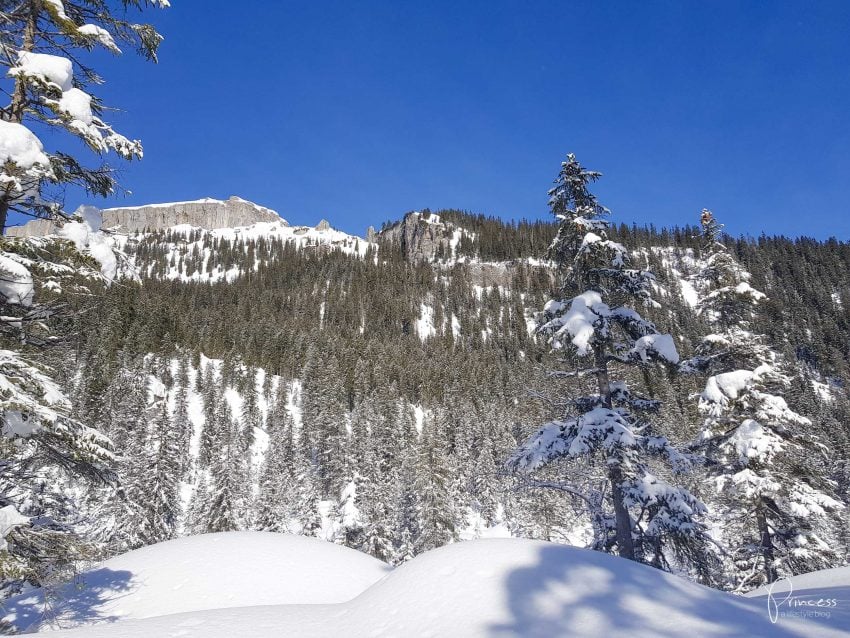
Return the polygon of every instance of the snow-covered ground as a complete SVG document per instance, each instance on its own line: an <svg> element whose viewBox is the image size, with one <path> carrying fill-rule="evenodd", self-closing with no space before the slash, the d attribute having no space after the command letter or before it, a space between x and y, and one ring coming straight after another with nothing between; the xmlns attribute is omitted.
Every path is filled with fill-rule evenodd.
<svg viewBox="0 0 850 638"><path fill-rule="evenodd" d="M232 532L181 538L136 550L109 560L80 576L77 581L50 594L46 602L43 590L35 590L7 601L4 606L3 619L22 631L37 629L54 629L204 610L263 605L336 603L349 600L389 573L389 566L367 555L345 547L308 537L260 532Z"/></svg>
<svg viewBox="0 0 850 638"><path fill-rule="evenodd" d="M188 638L357 637L497 637L622 636L631 638L677 636L707 638L733 636L819 637L848 636L850 603L850 570L832 570L794 578L794 595L802 600L810 592L837 602L820 617L771 615L766 597L744 598L709 589L670 574L593 551L538 541L511 539L493 539L462 542L425 553L388 573L384 564L339 546L297 537L256 533L233 533L181 539L130 553L110 561L89 574L84 586L68 588L64 605L72 612L65 623L91 625L49 635L97 638L147 638L151 636L178 636ZM12 610L22 614L27 604L18 598ZM112 619L119 622L92 626Z"/></svg>

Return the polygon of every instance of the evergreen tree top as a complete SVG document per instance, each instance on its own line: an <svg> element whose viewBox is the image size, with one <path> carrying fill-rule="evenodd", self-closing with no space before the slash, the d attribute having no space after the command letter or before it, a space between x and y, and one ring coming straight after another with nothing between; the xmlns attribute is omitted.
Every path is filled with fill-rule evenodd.
<svg viewBox="0 0 850 638"><path fill-rule="evenodd" d="M588 185L596 181L603 175L599 172L586 170L577 160L574 154L570 153L567 157L567 161L563 162L558 176L554 182L555 186L548 191L549 199L549 205L556 218L575 217L580 215L589 219L596 218L608 213L607 209L599 204L596 198L588 189Z"/></svg>

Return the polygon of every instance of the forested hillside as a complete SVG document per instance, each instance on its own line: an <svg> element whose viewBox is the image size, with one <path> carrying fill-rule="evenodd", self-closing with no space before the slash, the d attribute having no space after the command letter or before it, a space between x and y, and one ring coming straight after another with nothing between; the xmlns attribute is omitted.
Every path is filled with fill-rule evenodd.
<svg viewBox="0 0 850 638"><path fill-rule="evenodd" d="M89 296L71 295L78 336L61 364L71 387L75 416L110 437L121 455L115 466L122 487L80 496L81 527L97 530L98 546L110 554L181 534L232 529L285 530L328 538L394 563L459 538L507 534L585 544L592 530L567 493L531 488L505 469L505 461L541 421L561 411L553 398L576 392L578 380L547 378L553 360L543 339L536 335L534 317L552 292L555 278L545 253L556 227L542 222L512 224L456 211L425 212L386 225L371 240L300 241L257 226L233 232L176 229L133 234L119 241L141 280L124 279ZM789 364L789 406L812 419L812 430L831 452L822 465L837 497L847 501L848 398L848 320L843 308L850 294L848 244L784 238L725 239L732 253L752 274L752 284L769 295L752 322ZM699 231L692 227L669 231L619 226L611 236L631 248L634 260L656 272L655 295L665 303L646 316L675 336L682 358L690 356L709 326L696 312L695 278L701 267ZM661 417L667 434L683 445L696 437L702 421L694 395L703 389L700 377L645 368L632 379L643 392L662 401ZM694 492L705 492L699 471L687 479Z"/></svg>

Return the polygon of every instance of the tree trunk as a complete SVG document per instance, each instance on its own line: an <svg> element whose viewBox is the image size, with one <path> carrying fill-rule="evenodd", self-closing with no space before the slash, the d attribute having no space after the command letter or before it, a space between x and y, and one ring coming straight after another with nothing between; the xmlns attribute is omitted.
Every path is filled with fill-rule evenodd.
<svg viewBox="0 0 850 638"><path fill-rule="evenodd" d="M599 394L604 406L608 408L612 408L610 382L607 367L606 353L604 347L597 344L594 348L594 355L596 370L595 376L597 381Z"/></svg>
<svg viewBox="0 0 850 638"><path fill-rule="evenodd" d="M760 541L760 550L764 563L764 572L768 583L774 582L777 577L776 571L773 565L775 559L774 548L772 541L772 536L767 521L765 510L765 504L763 500L759 499L756 506L756 520Z"/></svg>
<svg viewBox="0 0 850 638"><path fill-rule="evenodd" d="M632 524L630 515L623 499L623 495L620 488L623 478L621 470L618 465L609 469L608 475L611 483L612 495L615 516L616 534L619 556L632 560L636 560L635 553L634 544L632 536Z"/></svg>
<svg viewBox="0 0 850 638"><path fill-rule="evenodd" d="M617 544L620 556L635 561L635 553L632 535L632 523L630 515L624 502L620 486L623 480L623 475L618 463L609 466L608 475L611 486L615 518ZM612 408L610 383L604 346L598 345L593 348L596 368L596 376L600 398L605 407Z"/></svg>

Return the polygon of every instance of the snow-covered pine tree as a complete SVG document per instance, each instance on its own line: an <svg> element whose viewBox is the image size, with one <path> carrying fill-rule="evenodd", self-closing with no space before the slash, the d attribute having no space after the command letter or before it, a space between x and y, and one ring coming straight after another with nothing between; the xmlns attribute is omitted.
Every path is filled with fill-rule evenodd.
<svg viewBox="0 0 850 638"><path fill-rule="evenodd" d="M414 488L418 496L419 516L419 533L414 549L417 554L450 543L458 538L458 525L457 500L453 491L453 480L457 473L453 466L446 441L442 436L437 417L431 417L424 420L421 437L413 449L416 454L415 479Z"/></svg>
<svg viewBox="0 0 850 638"><path fill-rule="evenodd" d="M742 592L782 577L829 567L835 558L832 541L838 526L830 514L844 507L832 496L836 486L818 470L817 459L828 456L829 450L812 434L812 421L792 410L782 395L789 390L790 380L783 358L766 343L764 337L751 331L754 311L767 297L749 284L750 276L720 241L721 226L708 209L701 214L703 267L693 282L701 294L697 310L717 331L702 338L693 358L682 363L683 370L709 374L704 390L697 396L704 419L695 448L708 455L713 482L719 493L715 516L722 539L730 554L731 586Z"/></svg>
<svg viewBox="0 0 850 638"><path fill-rule="evenodd" d="M184 355L178 359L177 390L174 401L174 413L172 421L175 434L177 438L177 450L179 469L179 476L181 480L188 479L192 469L192 461L190 453L190 444L193 432L193 425L189 417L188 407L189 379L189 365L187 359Z"/></svg>
<svg viewBox="0 0 850 638"><path fill-rule="evenodd" d="M206 532L234 531L241 528L245 512L245 499L248 487L247 482L247 469L243 446L240 440L240 425L232 416L227 400L221 397L215 411L214 427L215 452L210 461L210 475L212 480L210 506Z"/></svg>
<svg viewBox="0 0 850 638"><path fill-rule="evenodd" d="M391 561L393 554L393 536L394 520L392 511L393 489L399 479L398 470L391 461L396 458L399 439L393 436L393 427L398 421L391 416L395 402L386 392L378 391L363 398L352 415L352 445L355 454L353 460L356 470L353 482L356 488L354 503L357 514L357 529L349 531L353 546L384 561Z"/></svg>
<svg viewBox="0 0 850 638"><path fill-rule="evenodd" d="M124 0L113 2L102 0L25 0L4 5L0 14L0 40L2 64L8 67L6 75L15 78L9 104L0 111L0 136L4 141L0 158L0 230L5 229L9 212L52 218L65 217L61 204L61 194L50 197L45 190L48 185L75 185L94 195L107 196L115 190L116 183L108 164L89 169L77 158L63 151L45 152L43 144L32 131L32 124L63 130L79 138L99 156L111 150L125 159L141 158L142 144L118 133L101 118L105 108L99 99L87 91L102 81L94 69L82 64L80 52L100 46L114 54L121 54L118 42L133 46L145 58L155 61L157 48L162 38L151 25L130 22L125 18L127 9L170 6L168 0Z"/></svg>
<svg viewBox="0 0 850 638"><path fill-rule="evenodd" d="M406 454L402 459L396 488L393 511L396 517L396 523L394 529L394 547L392 563L399 564L407 561L414 557L419 540L420 533L419 516L420 507L415 487L415 471L417 459L411 454Z"/></svg>
<svg viewBox="0 0 850 638"><path fill-rule="evenodd" d="M203 395L203 407L204 421L201 431L197 463L199 467L205 469L209 467L216 453L216 438L218 425L216 411L219 404L219 396L218 387L221 376L216 375L215 366L208 360L202 374L200 369L196 377L199 383L198 391ZM223 379L220 384L223 386Z"/></svg>
<svg viewBox="0 0 850 638"><path fill-rule="evenodd" d="M267 420L267 430L269 437L269 444L260 470L258 498L255 507L255 524L258 529L266 531L288 532L297 499L295 447L291 421L286 410L286 394L284 384L280 384L276 400Z"/></svg>
<svg viewBox="0 0 850 638"><path fill-rule="evenodd" d="M665 477L690 468L690 458L675 448L668 439L655 430L650 415L660 407L658 401L641 396L629 387L624 376L629 368L648 366L656 362L676 365L680 359L671 336L663 333L638 313L636 306L657 306L650 296L652 273L631 267L628 249L607 237L607 211L587 189L601 174L585 170L570 153L549 193L549 205L560 226L549 251L560 276L558 296L547 302L538 331L547 336L554 351L590 359L590 364L571 371L554 371L553 376L573 379L576 387L590 392L565 402L567 414L544 425L519 447L507 463L509 468L527 475L563 460L573 471L571 479L561 474L529 481L532 486L562 489L583 504L594 530L593 548L662 567L669 565L671 554L690 567L702 567L705 530L699 518L705 511L704 505L686 489L667 482ZM658 471L651 465L654 460L661 461ZM592 389L581 383L591 379Z"/></svg>
<svg viewBox="0 0 850 638"><path fill-rule="evenodd" d="M102 485L112 481L113 475L109 467L114 459L111 443L104 435L71 418L71 403L58 384L50 378L51 371L44 366L30 363L11 350L0 350L0 380L3 388L0 394L0 414L2 421L0 432L0 513L3 535L0 539L0 591L13 591L26 582L36 585L45 584L46 580L65 577L73 561L86 558L82 552L84 545L71 527L78 515L78 505L64 486L70 475Z"/></svg>
<svg viewBox="0 0 850 638"><path fill-rule="evenodd" d="M146 449L147 470L145 484L146 497L142 505L147 523L148 536L146 545L167 540L174 537L178 519L180 515L179 488L181 473L180 438L169 415L166 398L162 398L158 405L152 406L150 412L154 412L150 436Z"/></svg>

